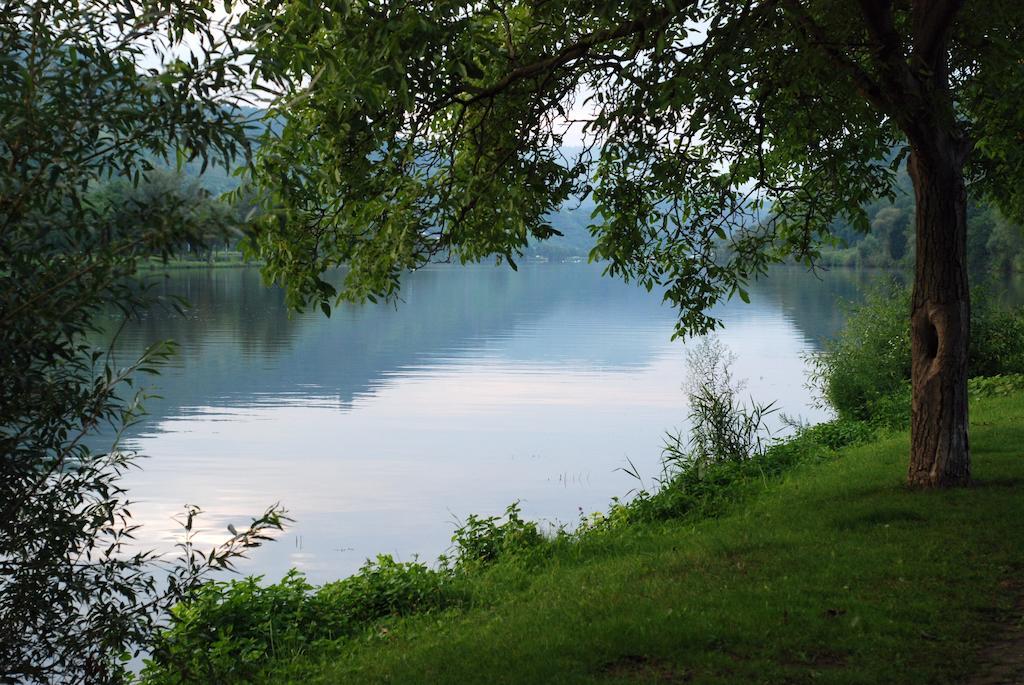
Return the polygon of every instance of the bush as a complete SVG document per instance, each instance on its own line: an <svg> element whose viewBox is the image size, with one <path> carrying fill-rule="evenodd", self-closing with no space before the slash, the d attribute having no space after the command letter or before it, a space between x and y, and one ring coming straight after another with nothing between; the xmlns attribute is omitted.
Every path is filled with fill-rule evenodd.
<svg viewBox="0 0 1024 685"><path fill-rule="evenodd" d="M1012 374L1010 375L998 375L987 377L979 377L970 379L968 383L968 392L971 397L1005 397L1024 392L1024 374Z"/></svg>
<svg viewBox="0 0 1024 685"><path fill-rule="evenodd" d="M343 618L345 622L337 624L338 632L345 633L383 617L402 615L442 608L455 598L448 583L452 574L448 568L433 569L420 562L397 562L389 555L379 555L375 560L368 560L354 576L327 584L316 593L316 603L330 613Z"/></svg>
<svg viewBox="0 0 1024 685"><path fill-rule="evenodd" d="M507 507L503 523L500 517L489 517L483 518L476 515L469 515L465 523L455 530L452 540L455 551L455 564L460 567L486 565L502 557L536 549L546 542L536 523L523 520L520 516L519 502L515 502Z"/></svg>
<svg viewBox="0 0 1024 685"><path fill-rule="evenodd" d="M836 419L831 421L799 428L793 441L817 445L833 450L838 450L848 446L866 443L875 437L875 429L866 422L844 419Z"/></svg>
<svg viewBox="0 0 1024 685"><path fill-rule="evenodd" d="M969 376L974 377L1024 373L1024 314L1020 309L1010 310L1000 307L989 291L979 288L972 291L972 318L971 341L969 356Z"/></svg>
<svg viewBox="0 0 1024 685"><path fill-rule="evenodd" d="M910 378L909 319L908 290L893 281L869 289L862 303L856 305L844 304L847 318L844 328L834 339L825 342L823 351L809 359L812 385L817 386L824 400L843 418L865 420L870 418L870 406L897 391L903 382Z"/></svg>
<svg viewBox="0 0 1024 685"><path fill-rule="evenodd" d="M292 571L278 584L264 587L259 584L259 577L239 581L206 583L195 591L188 602L180 604L173 611L173 627L162 635L142 675L143 682L178 683L205 682L239 682L251 677L268 657L292 653L309 639L321 635L319 620L310 611L309 592L311 588L298 572Z"/></svg>
<svg viewBox="0 0 1024 685"><path fill-rule="evenodd" d="M909 289L893 281L870 288L861 304L847 305L847 322L838 335L825 343L824 350L811 358L811 384L817 387L823 398L842 418L869 421L895 427L904 427L909 421L909 382L911 374L909 323ZM971 377L1024 372L1024 316L1021 311L1004 309L984 290L979 288L972 291L972 325L968 364Z"/></svg>
<svg viewBox="0 0 1024 685"><path fill-rule="evenodd" d="M885 395L869 400L865 414L870 417L868 422L875 427L893 430L909 430L910 422L911 394L911 387L909 379L902 382L897 389Z"/></svg>
<svg viewBox="0 0 1024 685"><path fill-rule="evenodd" d="M653 494L641 488L627 506L615 501L607 514L592 515L586 519L584 528L609 527L636 520L662 520L686 515L713 516L740 493L741 486L751 478L761 479L790 461L791 454L775 448L765 419L775 411L774 403L759 404L750 398L749 407L738 399L744 383L733 378L730 369L734 356L720 340L707 336L687 352L687 381L685 387L689 405L690 437L684 440L680 433L667 434L662 456L663 470ZM635 470L627 472L639 480Z"/></svg>
<svg viewBox="0 0 1024 685"><path fill-rule="evenodd" d="M162 636L142 675L142 682L165 685L185 683L251 683L272 661L294 657L323 642L335 640L374 628L385 618L444 608L454 601L450 572L444 569L434 570L419 562L398 562L388 555L380 555L374 560L368 560L355 575L314 589L296 569L289 572L278 584L262 585L260 576L229 582L213 582L205 584L174 610L174 624ZM386 628L380 628L375 634L387 636Z"/></svg>
<svg viewBox="0 0 1024 685"><path fill-rule="evenodd" d="M370 630L375 635L388 635L380 623L386 618L443 609L463 602L457 579L501 559L546 548L546 541L535 523L521 519L518 501L510 505L502 518L472 515L453 533L454 558L441 557L437 569L416 561L400 563L387 554L366 562L355 575L315 588L307 583L303 575L293 569L277 584L261 585L261 578L205 583L174 609L172 626L164 631L143 673L143 682L165 685L200 682L250 682L274 661L300 654L318 642L337 640Z"/></svg>

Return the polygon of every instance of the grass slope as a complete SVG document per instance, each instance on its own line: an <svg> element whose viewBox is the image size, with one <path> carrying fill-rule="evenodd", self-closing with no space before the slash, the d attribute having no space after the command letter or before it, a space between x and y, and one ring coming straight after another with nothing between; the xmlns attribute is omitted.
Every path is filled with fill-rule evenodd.
<svg viewBox="0 0 1024 685"><path fill-rule="evenodd" d="M1024 567L1024 397L978 400L971 409L976 487L943 492L909 492L902 487L908 443L906 434L841 452L834 460L798 468L719 520L628 527L592 537L537 564L502 563L472 582L473 608L384 622L364 638L279 663L269 680L314 683L636 683L640 682L931 683L959 682L977 667L977 654L1013 602L1012 580Z"/></svg>

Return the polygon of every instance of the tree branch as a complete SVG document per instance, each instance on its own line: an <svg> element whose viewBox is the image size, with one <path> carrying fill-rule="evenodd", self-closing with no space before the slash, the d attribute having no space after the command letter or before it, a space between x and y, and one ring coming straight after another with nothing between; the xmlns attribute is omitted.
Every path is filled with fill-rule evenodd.
<svg viewBox="0 0 1024 685"><path fill-rule="evenodd" d="M912 93L916 96L920 90L920 83L907 64L902 38L895 27L892 0L860 0L861 11L868 29L869 35L874 44L874 50L883 82L891 100L895 102L905 100L907 95Z"/></svg>
<svg viewBox="0 0 1024 685"><path fill-rule="evenodd" d="M473 104L481 100L495 97L520 81L553 71L584 56L593 48L604 43L642 33L664 25L672 18L680 13L683 7L675 10L663 9L645 17L622 24L612 29L592 33L571 44L564 47L555 54L514 69L499 81L490 86L475 92L469 98L461 100L462 104ZM692 0L685 5L691 5L697 0Z"/></svg>
<svg viewBox="0 0 1024 685"><path fill-rule="evenodd" d="M914 35L913 56L915 62L934 70L945 63L944 55L949 31L957 15L965 3L964 0L914 0L913 5L913 27Z"/></svg>
<svg viewBox="0 0 1024 685"><path fill-rule="evenodd" d="M876 45L881 59L886 62L903 58L901 38L895 29L892 11L892 0L860 0L861 10L870 34Z"/></svg>
<svg viewBox="0 0 1024 685"><path fill-rule="evenodd" d="M829 37L825 31L803 7L795 0L784 0L782 5L793 22L811 39L810 43L821 50L832 63L852 79L857 90L870 102L884 112L891 113L893 103L887 92L862 66L836 47L837 42Z"/></svg>

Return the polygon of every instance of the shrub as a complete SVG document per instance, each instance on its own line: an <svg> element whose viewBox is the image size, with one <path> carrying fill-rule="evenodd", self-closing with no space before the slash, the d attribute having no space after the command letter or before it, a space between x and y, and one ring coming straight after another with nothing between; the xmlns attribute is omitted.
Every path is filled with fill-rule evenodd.
<svg viewBox="0 0 1024 685"><path fill-rule="evenodd" d="M397 562L389 555L378 555L375 560L368 560L354 576L327 584L316 593L315 602L328 612L344 618L344 624L338 623L336 627L339 633L351 632L351 628L368 624L380 618L393 615L403 615L444 607L455 598L449 586L450 571L444 567L433 569L420 562Z"/></svg>
<svg viewBox="0 0 1024 685"><path fill-rule="evenodd" d="M825 343L824 350L810 359L812 386L816 386L823 398L843 418L870 421L894 427L904 427L909 421L909 383L911 372L909 325L909 289L892 281L870 288L861 304L847 305L847 322L838 335ZM971 377L1024 372L1024 316L1020 311L1001 308L993 297L979 287L972 292L972 324L968 363Z"/></svg>
<svg viewBox="0 0 1024 685"><path fill-rule="evenodd" d="M209 582L199 587L174 609L172 625L163 632L142 674L143 682L165 685L200 682L248 682L256 678L273 662L300 654L318 642L336 640L379 627L380 622L390 617L443 609L464 601L456 581L462 574L474 572L501 559L547 548L547 541L535 523L521 519L518 501L507 508L504 517L471 516L453 533L454 558L441 557L437 569L416 561L400 562L385 554L368 561L352 576L314 589L297 570L290 571L278 584L262 585L259 577L227 582ZM383 627L374 634L387 635Z"/></svg>
<svg viewBox="0 0 1024 685"><path fill-rule="evenodd" d="M687 381L684 387L689 405L690 436L685 440L680 433L667 434L662 456L663 469L653 494L641 488L627 506L615 502L607 515L592 515L586 522L586 528L611 527L633 520L660 520L688 515L712 516L739 493L739 488L752 477L762 478L776 466L768 456L773 454L773 442L765 419L775 411L774 404L759 404L751 399L748 407L738 399L744 383L733 378L730 367L735 357L718 338L706 337L687 352ZM780 452L776 455L784 461L790 457ZM635 470L626 472L640 480Z"/></svg>
<svg viewBox="0 0 1024 685"><path fill-rule="evenodd" d="M206 583L195 591L188 600L174 608L172 627L162 635L142 674L143 682L176 683L209 682L240 682L252 677L267 658L293 652L311 637L320 636L318 619L309 610L309 586L298 572L291 571L276 585L261 586L257 577L238 581Z"/></svg>
<svg viewBox="0 0 1024 685"><path fill-rule="evenodd" d="M848 446L862 444L871 440L875 435L875 431L871 424L864 422L838 418L831 421L819 423L815 425L798 428L795 437L791 440L825 447L831 450L838 450Z"/></svg>
<svg viewBox="0 0 1024 685"><path fill-rule="evenodd" d="M278 584L262 585L260 576L235 581L206 583L175 609L173 627L164 632L142 674L142 682L165 685L184 683L251 683L272 661L293 657L323 642L343 638L371 628L385 618L448 607L455 600L450 573L443 568L437 571L417 562L398 562L388 555L380 555L374 560L368 560L355 575L314 589L299 571L291 570Z"/></svg>
<svg viewBox="0 0 1024 685"><path fill-rule="evenodd" d="M109 180L124 179L121 188L144 186L157 166L191 162L228 168L247 154L246 128L233 105L232 50L190 32L212 21L213 4L187 1L95 0L76 2L6 1L0 26L0 119L0 371L0 683L107 683L124 679L122 658L141 652L166 619L165 611L209 570L224 566L283 523L276 508L211 552L201 552L186 542L176 563L132 546L135 525L121 475L136 463L134 454L120 447L118 437L140 414L141 404L130 384L164 359L170 348L154 347L137 359L116 361L110 344L98 349L93 345L112 336L110 312L127 319L141 315L152 302L135 268L150 256L167 258L234 228L226 212L198 211L213 201L195 194L101 192ZM175 59L187 34L189 62Z"/></svg>
<svg viewBox="0 0 1024 685"><path fill-rule="evenodd" d="M865 413L869 418L868 423L876 427L894 430L904 430L909 428L910 424L911 392L911 387L909 379L902 382L897 389L887 394L873 399L869 401Z"/></svg>
<svg viewBox="0 0 1024 685"><path fill-rule="evenodd" d="M1013 310L1001 308L988 290L977 288L972 294L972 316L971 341L969 353L969 376L974 377L1024 373L1024 314L1019 309Z"/></svg>
<svg viewBox="0 0 1024 685"><path fill-rule="evenodd" d="M523 520L520 516L519 502L515 502L507 507L503 523L500 517L489 517L483 518L476 515L469 515L465 523L455 530L452 539L455 551L455 564L462 567L488 564L502 557L536 549L545 543L545 539L538 528L536 523Z"/></svg>
<svg viewBox="0 0 1024 685"><path fill-rule="evenodd" d="M1008 375L998 375L986 377L971 378L968 383L968 392L971 397L1003 397L1013 395L1024 391L1024 374L1012 374Z"/></svg>
<svg viewBox="0 0 1024 685"><path fill-rule="evenodd" d="M818 388L823 398L842 418L868 420L870 405L897 391L902 383L910 377L909 323L908 291L893 280L868 290L862 303L856 305L844 304L847 318L844 327L836 337L825 342L823 351L810 358L811 383Z"/></svg>

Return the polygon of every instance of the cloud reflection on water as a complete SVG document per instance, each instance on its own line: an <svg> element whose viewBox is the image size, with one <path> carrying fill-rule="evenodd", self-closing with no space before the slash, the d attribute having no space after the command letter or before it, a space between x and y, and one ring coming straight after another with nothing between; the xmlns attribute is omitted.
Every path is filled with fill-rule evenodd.
<svg viewBox="0 0 1024 685"><path fill-rule="evenodd" d="M663 432L681 427L686 411L683 394L684 344L669 341L675 316L653 295L599 275L598 268L539 264L514 273L492 269L440 269L414 275L402 306L340 310L330 321L318 315L286 316L277 293L261 287L248 269L167 282L198 301L194 317L176 320L154 317L128 335L129 346L171 336L182 342L182 361L158 380L163 398L128 444L151 456L128 480L137 521L144 523L142 544L164 547L174 538L170 519L186 501L201 504L210 538L280 500L298 521L276 542L258 551L241 569L275 578L297 565L319 583L354 571L366 557L386 551L407 559L417 552L430 560L448 546L455 519L470 513L495 514L519 498L527 516L571 523L579 512L600 509L636 484L618 470L630 458L647 477L656 475ZM807 403L802 359L822 330L834 326L834 295L854 290L846 280L818 282L798 272L781 286L764 283L752 289L754 304L726 303L719 311L727 325L720 335L738 356L734 376L749 379L747 391L761 401L778 400L787 413L816 418L821 414Z"/></svg>

